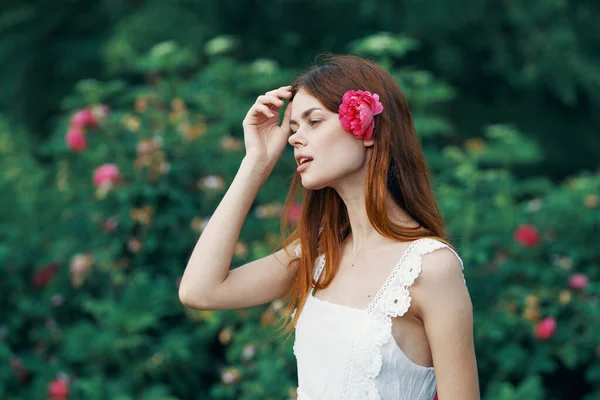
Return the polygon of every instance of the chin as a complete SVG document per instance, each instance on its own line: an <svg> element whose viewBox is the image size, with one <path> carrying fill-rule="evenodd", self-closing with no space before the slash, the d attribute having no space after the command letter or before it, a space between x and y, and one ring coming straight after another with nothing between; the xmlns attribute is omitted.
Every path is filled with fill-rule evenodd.
<svg viewBox="0 0 600 400"><path fill-rule="evenodd" d="M323 189L327 187L331 187L338 180L329 176L325 177L321 175L317 177L312 176L308 171L301 174L301 183L305 189L315 190L319 190Z"/></svg>
<svg viewBox="0 0 600 400"><path fill-rule="evenodd" d="M308 180L306 180L302 178L301 181L302 185L305 189L314 190L320 190L328 186L328 185L316 182L312 182Z"/></svg>
<svg viewBox="0 0 600 400"><path fill-rule="evenodd" d="M309 175L311 174L302 173L301 175L300 173L300 178L302 186L306 189L313 190L319 190L324 188L328 186L326 182L321 179L314 179L314 178Z"/></svg>

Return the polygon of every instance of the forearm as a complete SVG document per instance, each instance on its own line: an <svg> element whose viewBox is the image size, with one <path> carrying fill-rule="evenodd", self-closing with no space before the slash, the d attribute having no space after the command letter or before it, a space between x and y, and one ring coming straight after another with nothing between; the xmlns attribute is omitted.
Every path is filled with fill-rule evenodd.
<svg viewBox="0 0 600 400"><path fill-rule="evenodd" d="M227 276L235 247L243 224L260 188L266 179L270 171L266 171L254 162L244 158L236 175L220 203L210 218L195 246L183 274L179 289L179 296L184 302L190 301L207 296L221 284Z"/></svg>

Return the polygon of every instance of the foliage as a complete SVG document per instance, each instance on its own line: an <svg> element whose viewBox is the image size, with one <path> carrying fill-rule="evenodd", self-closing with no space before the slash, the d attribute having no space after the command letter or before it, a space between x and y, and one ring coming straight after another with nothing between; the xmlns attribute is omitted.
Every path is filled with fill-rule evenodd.
<svg viewBox="0 0 600 400"><path fill-rule="evenodd" d="M205 62L214 46L245 61L263 58L274 60L285 67L297 68L310 62L321 51L343 52L347 43L380 32L408 35L423 44L405 59L406 63L428 70L457 89L461 99L446 105L440 114L456 126L457 137L465 138L480 134L489 123L511 123L539 142L543 158L542 163L518 170L519 175L546 174L555 180L596 165L600 153L596 144L600 119L594 111L599 103L600 70L597 49L600 36L597 23L599 10L591 0L573 2L536 0L485 1L463 0L455 3L439 0L407 1L373 0L345 0L342 8L339 0L281 0L262 7L254 0L195 1L191 0L142 0L138 1L102 0L92 3L73 1L56 8L52 2L6 0L0 8L0 56L9 62L0 65L0 108L32 130L37 140L43 140L54 127L54 117L58 116L57 100L69 93L74 82L91 77L102 80L120 77L135 85L143 78L137 65L156 43L167 42L178 43L188 54L180 53L192 70ZM389 45L380 42L380 49L389 50Z"/></svg>
<svg viewBox="0 0 600 400"><path fill-rule="evenodd" d="M185 309L177 298L177 283L196 240L235 174L244 152L241 119L258 94L290 81L297 71L265 58L244 62L229 55L236 42L226 35L209 43L200 57L179 42L163 42L119 62L126 71L146 78L140 85L124 79L80 81L61 104L62 112L52 136L41 146L29 141L10 122L0 122L0 188L14 196L3 196L0 256L6 274L0 285L2 310L15 310L1 316L0 343L0 398L46 399L57 381L67 380L71 398L102 399L293 399L296 381L292 342L277 338L276 323L286 316L279 301L250 309L219 312ZM466 266L465 275L474 304L476 344L482 389L485 400L591 398L600 394L600 325L597 296L600 279L593 239L598 234L600 175L584 172L558 185L545 178L518 178L514 171L540 159L540 149L511 124L490 125L463 143L443 110L458 92L436 75L406 62L422 43L405 36L378 34L352 43L348 50L374 57L390 70L406 91L432 172L436 196ZM268 254L278 241L283 188L288 186L295 163L289 147L257 198L236 245L232 268ZM76 111L96 109L99 103L110 105L110 113L80 128L88 143L85 149L75 151L66 146L65 135L78 121ZM545 317L555 317L558 326L548 339L540 339L534 326ZM525 246L512 232L527 223L534 239ZM575 289L567 282L573 272L586 274L590 284ZM111 176L99 173L98 167L110 163L112 169Z"/></svg>

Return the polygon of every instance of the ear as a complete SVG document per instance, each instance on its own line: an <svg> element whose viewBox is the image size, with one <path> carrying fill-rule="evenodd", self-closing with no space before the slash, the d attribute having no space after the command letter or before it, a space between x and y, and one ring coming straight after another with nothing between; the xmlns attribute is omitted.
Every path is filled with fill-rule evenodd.
<svg viewBox="0 0 600 400"><path fill-rule="evenodd" d="M367 147L372 147L374 143L374 140L372 139L364 139L363 142L364 146Z"/></svg>

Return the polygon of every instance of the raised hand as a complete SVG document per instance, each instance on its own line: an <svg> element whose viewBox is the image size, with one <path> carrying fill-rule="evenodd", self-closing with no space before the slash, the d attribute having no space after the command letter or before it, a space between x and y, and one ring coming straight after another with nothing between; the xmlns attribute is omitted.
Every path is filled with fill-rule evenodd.
<svg viewBox="0 0 600 400"><path fill-rule="evenodd" d="M286 108L283 120L280 126L279 110L285 105L283 99L292 97L292 86L285 86L268 92L263 95L259 96L246 115L243 121L244 139L246 150L246 157L256 163L266 168L272 168L277 162L281 156L288 142L289 129L289 123L291 115L291 101Z"/></svg>

